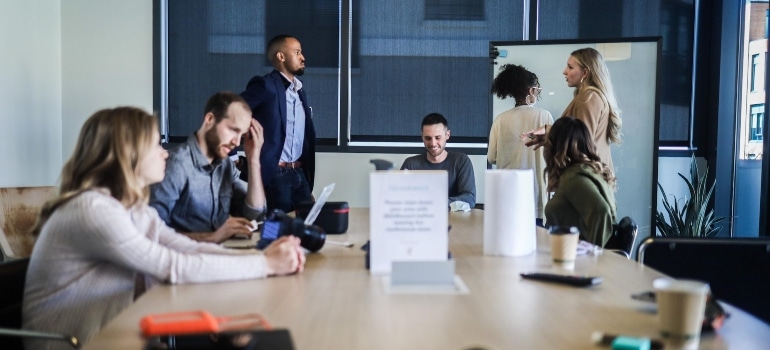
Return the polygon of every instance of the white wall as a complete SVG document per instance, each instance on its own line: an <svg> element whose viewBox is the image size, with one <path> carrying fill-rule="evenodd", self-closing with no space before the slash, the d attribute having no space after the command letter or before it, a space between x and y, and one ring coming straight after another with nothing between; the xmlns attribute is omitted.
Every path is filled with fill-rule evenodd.
<svg viewBox="0 0 770 350"><path fill-rule="evenodd" d="M0 4L0 187L35 186L52 185L58 177L62 164L61 155L62 124L61 115L62 96L60 18L60 0L2 0Z"/></svg>
<svg viewBox="0 0 770 350"><path fill-rule="evenodd" d="M136 106L151 112L153 107L152 0L62 0L61 28L62 54L62 85L63 101L62 105L63 133L61 155L65 161L70 157L83 122L97 110L122 105Z"/></svg>
<svg viewBox="0 0 770 350"><path fill-rule="evenodd" d="M363 153L316 153L316 172L314 194L318 198L323 187L332 182L336 184L334 191L328 201L347 201L351 207L369 207L369 174L375 170L374 165L370 163L370 159L382 159L390 161L394 164L394 169L399 169L404 160L414 154L385 154ZM477 202L484 203L484 176L486 168L486 155L471 155L476 183Z"/></svg>
<svg viewBox="0 0 770 350"><path fill-rule="evenodd" d="M689 181L690 175L690 163L691 159L687 157L678 157L676 158L659 158L658 170L658 181L669 196L673 195L679 198L684 198L685 195L689 195L689 190L685 182L678 174L683 174ZM706 170L707 164L704 158L696 158L698 169L701 174ZM665 212L662 203L662 195L658 190L658 211Z"/></svg>
<svg viewBox="0 0 770 350"><path fill-rule="evenodd" d="M0 5L0 94L0 187L35 186L50 186L57 182L63 162L70 156L84 120L98 109L120 105L133 105L151 111L153 98L152 83L152 0L3 0Z"/></svg>
<svg viewBox="0 0 770 350"><path fill-rule="evenodd" d="M324 186L332 182L336 183L335 189L329 200L334 201L347 201L351 207L369 207L368 174L374 170L374 166L368 162L372 159L383 159L393 162L396 169L400 167L403 160L412 154L382 154L360 153L317 153L317 164L314 194L317 198ZM689 193L686 184L676 173L680 173L689 178L690 157L660 157L658 161L658 180L668 195L674 195L678 198L682 198ZM486 157L482 155L471 155L476 180L477 202L484 203L484 175L486 168ZM655 230L653 222L650 226L642 227L640 235L647 235ZM662 195L658 191L656 211L664 211L661 202ZM705 169L705 162L702 158L698 158L700 171Z"/></svg>

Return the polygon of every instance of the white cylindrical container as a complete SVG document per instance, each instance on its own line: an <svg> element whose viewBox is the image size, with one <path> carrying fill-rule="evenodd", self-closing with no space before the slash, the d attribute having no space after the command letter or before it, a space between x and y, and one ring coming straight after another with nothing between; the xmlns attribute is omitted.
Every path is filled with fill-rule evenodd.
<svg viewBox="0 0 770 350"><path fill-rule="evenodd" d="M534 174L531 169L521 170L505 170L487 170L485 177L484 232L483 251L485 255L514 256L520 256L532 253L536 247Z"/></svg>

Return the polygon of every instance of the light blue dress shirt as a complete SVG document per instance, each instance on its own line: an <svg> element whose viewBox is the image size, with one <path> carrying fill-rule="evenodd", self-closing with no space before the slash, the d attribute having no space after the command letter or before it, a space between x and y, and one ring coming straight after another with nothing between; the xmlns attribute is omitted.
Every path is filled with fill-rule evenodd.
<svg viewBox="0 0 770 350"><path fill-rule="evenodd" d="M293 80L289 80L290 84L286 90L287 115L286 128L286 136L281 156L279 161L286 162L295 162L301 157L303 147L305 128L305 113L302 102L299 96L298 91L302 89L302 82L295 77Z"/></svg>

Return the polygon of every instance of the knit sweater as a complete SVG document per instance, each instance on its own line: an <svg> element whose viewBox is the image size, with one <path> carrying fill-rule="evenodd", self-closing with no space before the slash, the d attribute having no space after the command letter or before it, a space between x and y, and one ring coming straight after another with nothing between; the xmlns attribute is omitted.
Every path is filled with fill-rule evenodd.
<svg viewBox="0 0 770 350"><path fill-rule="evenodd" d="M243 251L229 250L213 244L196 242L166 226L153 208L143 204L128 208L104 191L91 190L82 193L56 209L43 227L32 254L27 274L23 306L23 329L74 335L82 342L86 341L103 326L133 302L137 273L168 283L197 283L259 278L267 276L267 263L264 255L255 251ZM59 341L27 340L25 344L27 349L67 349L66 344Z"/></svg>
<svg viewBox="0 0 770 350"><path fill-rule="evenodd" d="M407 158L401 166L401 170L445 170L448 174L448 204L457 201L467 202L471 209L476 205L476 198L475 177L473 167L469 157L462 153L447 151L447 156L445 160L439 163L433 163L427 160L427 152Z"/></svg>
<svg viewBox="0 0 770 350"><path fill-rule="evenodd" d="M534 151L525 145L519 137L522 133L537 129L545 124L553 124L553 119L551 113L544 109L523 105L511 109L502 113L496 117L490 130L488 152L487 156L489 163L496 164L498 169L534 169L534 194L536 213L536 218L544 218L544 204L547 198L546 185L543 175L545 164L542 147Z"/></svg>

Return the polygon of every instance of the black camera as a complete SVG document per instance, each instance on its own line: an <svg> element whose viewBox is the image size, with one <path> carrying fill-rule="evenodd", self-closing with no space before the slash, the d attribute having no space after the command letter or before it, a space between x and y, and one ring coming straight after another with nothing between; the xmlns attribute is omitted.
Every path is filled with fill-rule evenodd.
<svg viewBox="0 0 770 350"><path fill-rule="evenodd" d="M321 227L313 225L305 225L303 219L292 218L278 208L267 214L263 224L261 236L257 244L257 249L264 249L277 238L282 236L291 235L300 238L301 246L311 252L315 252L321 249L325 243L326 233Z"/></svg>

